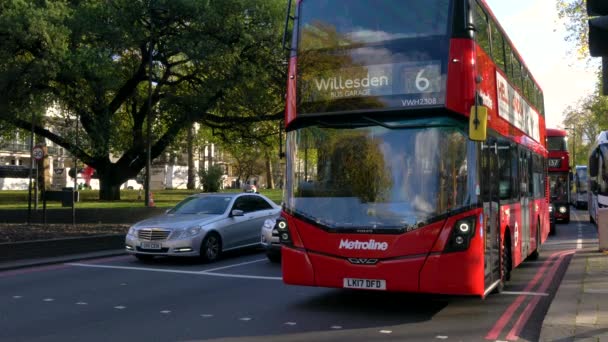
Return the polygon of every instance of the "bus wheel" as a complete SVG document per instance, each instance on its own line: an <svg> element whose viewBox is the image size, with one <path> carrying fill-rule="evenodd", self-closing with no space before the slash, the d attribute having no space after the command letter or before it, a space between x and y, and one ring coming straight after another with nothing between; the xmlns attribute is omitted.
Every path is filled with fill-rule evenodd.
<svg viewBox="0 0 608 342"><path fill-rule="evenodd" d="M503 241L501 251L502 249L501 262L501 276L503 283L510 280L511 274L512 262L511 245L510 240L509 233L508 230L505 234L505 238Z"/></svg>
<svg viewBox="0 0 608 342"><path fill-rule="evenodd" d="M540 254L541 240L540 225L537 221L537 235L536 239L537 243L536 249L530 254L529 259L530 260L536 260L539 258Z"/></svg>

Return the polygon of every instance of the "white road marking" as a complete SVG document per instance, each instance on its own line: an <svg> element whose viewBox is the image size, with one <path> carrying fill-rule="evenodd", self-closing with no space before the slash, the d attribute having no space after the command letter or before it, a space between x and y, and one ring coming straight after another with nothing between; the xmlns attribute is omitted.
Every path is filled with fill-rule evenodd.
<svg viewBox="0 0 608 342"><path fill-rule="evenodd" d="M88 305L88 303L84 302L78 302L74 304L78 305Z"/></svg>
<svg viewBox="0 0 608 342"><path fill-rule="evenodd" d="M19 299L23 297L19 295L18 295L13 296L14 299Z"/></svg>
<svg viewBox="0 0 608 342"><path fill-rule="evenodd" d="M126 306L115 306L114 308L119 310L123 310L126 309Z"/></svg>
<svg viewBox="0 0 608 342"><path fill-rule="evenodd" d="M342 326L337 325L333 325L332 327L331 325L331 329L337 329L335 330L339 329L342 329Z"/></svg>
<svg viewBox="0 0 608 342"><path fill-rule="evenodd" d="M52 298L46 298L42 300L45 302L51 302L55 300Z"/></svg>
<svg viewBox="0 0 608 342"><path fill-rule="evenodd" d="M540 296L547 296L550 294L546 293L537 292L519 291L502 291L501 294L506 295L521 295Z"/></svg>
<svg viewBox="0 0 608 342"><path fill-rule="evenodd" d="M448 339L448 336L443 335L440 335L436 336L436 339Z"/></svg>
<svg viewBox="0 0 608 342"><path fill-rule="evenodd" d="M144 271L155 272L172 273L187 274L200 274L200 272L194 271L182 271L178 270L158 269L138 267L120 266L99 265L79 263L69 263L65 265L84 267L97 268L113 269L132 270Z"/></svg>
<svg viewBox="0 0 608 342"><path fill-rule="evenodd" d="M243 318L239 318L239 320L244 321L249 321L253 319L249 317L241 317Z"/></svg>
<svg viewBox="0 0 608 342"><path fill-rule="evenodd" d="M584 291L585 293L596 294L608 294L608 289L593 289L589 288L591 289L585 289Z"/></svg>
<svg viewBox="0 0 608 342"><path fill-rule="evenodd" d="M210 318L214 316L213 314L201 314L200 316L204 318Z"/></svg>
<svg viewBox="0 0 608 342"><path fill-rule="evenodd" d="M577 241L577 245L576 249L582 249L583 238L582 225L581 220L580 222L576 212L574 212L575 219L578 221L577 226L577 234L578 232Z"/></svg>
<svg viewBox="0 0 608 342"><path fill-rule="evenodd" d="M276 280L282 280L282 277L259 276L250 275L236 274L215 273L211 273L205 272L207 273L200 273L198 274L204 275L222 277L238 278L251 279Z"/></svg>
<svg viewBox="0 0 608 342"><path fill-rule="evenodd" d="M121 283L120 285L122 286L126 286L129 284L125 283Z"/></svg>
<svg viewBox="0 0 608 342"><path fill-rule="evenodd" d="M256 260L245 262L229 265L221 267L214 268L201 271L200 272L200 273L213 272L219 270L231 268L249 264L256 263L264 261L267 261L267 259L259 259L257 260Z"/></svg>
<svg viewBox="0 0 608 342"><path fill-rule="evenodd" d="M286 322L283 324L291 326L294 326L298 323L294 322Z"/></svg>
<svg viewBox="0 0 608 342"><path fill-rule="evenodd" d="M390 330L380 330L379 333L384 334L390 334L393 332Z"/></svg>
<svg viewBox="0 0 608 342"><path fill-rule="evenodd" d="M168 314L172 312L169 310L163 310L159 312L163 314Z"/></svg>
<svg viewBox="0 0 608 342"><path fill-rule="evenodd" d="M138 267L120 266L98 265L79 263L67 263L66 265L82 267L97 268L113 269L130 270L142 271L155 272L168 273L183 274L202 275L222 277L240 278L249 279L277 280L282 280L282 277L259 276L238 274L231 274L219 273L204 271L184 271L180 270L160 269Z"/></svg>

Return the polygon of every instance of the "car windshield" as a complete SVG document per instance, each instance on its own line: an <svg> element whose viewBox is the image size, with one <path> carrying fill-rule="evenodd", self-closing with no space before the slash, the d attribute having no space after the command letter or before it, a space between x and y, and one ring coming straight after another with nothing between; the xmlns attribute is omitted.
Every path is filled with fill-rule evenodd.
<svg viewBox="0 0 608 342"><path fill-rule="evenodd" d="M287 178L294 181L286 185L285 208L295 214L332 229L370 228L374 229L391 228L405 229L423 224L451 211L476 203L476 149L474 143L469 141L459 126L454 123L440 127L402 126L396 124L394 129L387 122L380 126L368 124L364 127L351 128L327 127L316 125L289 132L287 138L288 158L287 172L292 174ZM357 122L349 121L348 126L357 126Z"/></svg>
<svg viewBox="0 0 608 342"><path fill-rule="evenodd" d="M174 207L168 214L207 214L216 215L223 214L226 210L232 198L225 196L193 196L185 199Z"/></svg>

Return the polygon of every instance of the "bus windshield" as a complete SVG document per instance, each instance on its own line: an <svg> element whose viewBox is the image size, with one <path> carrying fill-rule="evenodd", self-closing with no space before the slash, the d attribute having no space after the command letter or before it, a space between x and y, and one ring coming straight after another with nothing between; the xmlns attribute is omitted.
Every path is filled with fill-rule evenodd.
<svg viewBox="0 0 608 342"><path fill-rule="evenodd" d="M550 186L551 200L557 202L565 202L568 200L567 196L568 190L569 192L568 185L568 174L558 174L550 173L549 176Z"/></svg>
<svg viewBox="0 0 608 342"><path fill-rule="evenodd" d="M364 125L353 121L343 125L355 128L328 126L319 124L287 132L287 146L290 157L287 163L288 182L285 193L285 206L287 211L331 229L411 229L419 227L452 211L477 203L477 168L475 144L469 140L460 128L447 126L441 127L388 128L391 126Z"/></svg>
<svg viewBox="0 0 608 342"><path fill-rule="evenodd" d="M301 2L299 13L297 59L298 67L298 114L314 114L332 112L348 112L352 111L439 106L445 103L445 88L449 50L450 14L450 0L350 0L346 1L324 0L307 0Z"/></svg>
<svg viewBox="0 0 608 342"><path fill-rule="evenodd" d="M587 169L585 168L576 168L576 186L577 192L582 193L587 191Z"/></svg>
<svg viewBox="0 0 608 342"><path fill-rule="evenodd" d="M324 0L308 0L303 2L300 11L301 38L299 46L300 51L319 49L327 49L408 38L415 38L447 35L449 22L448 17L450 0L429 0L422 2L418 0L350 0L346 1Z"/></svg>
<svg viewBox="0 0 608 342"><path fill-rule="evenodd" d="M550 151L568 151L566 137L560 136L554 136L552 137L547 137L547 149Z"/></svg>

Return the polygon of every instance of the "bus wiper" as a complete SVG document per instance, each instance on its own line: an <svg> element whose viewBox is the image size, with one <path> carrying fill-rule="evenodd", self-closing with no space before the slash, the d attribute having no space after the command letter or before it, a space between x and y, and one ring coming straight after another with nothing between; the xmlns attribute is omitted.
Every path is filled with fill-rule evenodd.
<svg viewBox="0 0 608 342"><path fill-rule="evenodd" d="M448 124L427 124L429 123L421 124L414 124L410 123L398 124L390 124L364 116L361 116L361 119L388 129L400 129L404 128L411 129L421 129L434 128L449 127L453 127ZM416 122L420 122L418 119Z"/></svg>
<svg viewBox="0 0 608 342"><path fill-rule="evenodd" d="M369 126L369 124L361 123L355 123L351 121L347 122L334 123L330 123L325 121L319 120L314 121L321 127L330 128L357 128Z"/></svg>

